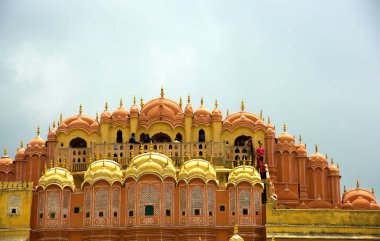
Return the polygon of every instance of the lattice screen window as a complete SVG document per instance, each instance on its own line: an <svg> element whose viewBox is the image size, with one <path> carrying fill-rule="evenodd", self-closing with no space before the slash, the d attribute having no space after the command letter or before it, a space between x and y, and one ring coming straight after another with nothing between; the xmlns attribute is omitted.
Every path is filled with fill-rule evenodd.
<svg viewBox="0 0 380 241"><path fill-rule="evenodd" d="M58 218L57 215L59 211L59 208L60 196L58 192L50 192L48 193L47 202L47 212L48 216L47 218L55 219Z"/></svg>
<svg viewBox="0 0 380 241"><path fill-rule="evenodd" d="M15 195L13 194L8 197L8 213L11 215L19 215L20 213L21 203L21 199L19 195Z"/></svg>
<svg viewBox="0 0 380 241"><path fill-rule="evenodd" d="M173 191L174 185L172 184L165 184L164 189L165 200L164 201L164 207L165 211L167 209L171 210L173 205Z"/></svg>
<svg viewBox="0 0 380 241"><path fill-rule="evenodd" d="M196 215L198 211L196 210L199 210L199 215L203 215L204 213L204 195L202 189L198 186L194 186L196 187L192 188L190 198L191 208L190 213L191 211L191 215Z"/></svg>
<svg viewBox="0 0 380 241"><path fill-rule="evenodd" d="M90 212L91 204L91 193L89 188L86 188L85 193L85 211L86 215Z"/></svg>
<svg viewBox="0 0 380 241"><path fill-rule="evenodd" d="M159 192L158 188L152 185L146 185L141 188L140 195L140 206L139 213L140 215L144 215L145 211L145 205L153 205L154 207L154 215L157 216L159 215L159 210L160 212L159 205Z"/></svg>
<svg viewBox="0 0 380 241"><path fill-rule="evenodd" d="M113 212L117 212L118 214L119 210L120 196L120 190L118 189L113 189L112 196L112 208Z"/></svg>
<svg viewBox="0 0 380 241"><path fill-rule="evenodd" d="M208 187L208 207L209 215L214 213L215 205L215 191L214 187ZM211 211L212 213L209 212Z"/></svg>
<svg viewBox="0 0 380 241"><path fill-rule="evenodd" d="M254 205L255 213L258 213L255 215L259 215L260 211L260 196L258 191L255 191L254 196Z"/></svg>
<svg viewBox="0 0 380 241"><path fill-rule="evenodd" d="M128 189L127 198L127 205L128 211L133 211L135 208L135 188L133 186Z"/></svg>
<svg viewBox="0 0 380 241"><path fill-rule="evenodd" d="M236 198L235 191L232 189L230 189L230 208L231 212L235 212L236 208L235 205L236 207Z"/></svg>
<svg viewBox="0 0 380 241"><path fill-rule="evenodd" d="M104 189L100 189L95 192L95 200L94 209L95 213L94 214L101 217L101 213L103 213L103 217L108 217L109 211L109 200L108 191Z"/></svg>
<svg viewBox="0 0 380 241"><path fill-rule="evenodd" d="M180 204L181 212L185 212L186 210L186 191L184 187L181 187L180 192Z"/></svg>
<svg viewBox="0 0 380 241"><path fill-rule="evenodd" d="M242 215L247 215L251 214L251 206L250 208L251 200L251 193L250 191L242 190L239 193L239 214ZM247 213L247 214L244 213L245 209Z"/></svg>
<svg viewBox="0 0 380 241"><path fill-rule="evenodd" d="M70 192L66 191L64 191L63 196L63 205L62 209L63 217L66 218L67 218L68 213L69 205Z"/></svg>

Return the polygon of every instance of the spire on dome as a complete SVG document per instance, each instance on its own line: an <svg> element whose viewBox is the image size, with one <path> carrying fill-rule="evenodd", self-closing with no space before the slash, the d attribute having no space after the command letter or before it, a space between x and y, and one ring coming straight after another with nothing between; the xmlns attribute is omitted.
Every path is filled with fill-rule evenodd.
<svg viewBox="0 0 380 241"><path fill-rule="evenodd" d="M23 142L22 140L20 143L20 148L23 148L24 147Z"/></svg>
<svg viewBox="0 0 380 241"><path fill-rule="evenodd" d="M218 108L218 102L219 101L215 100L215 108Z"/></svg>
<svg viewBox="0 0 380 241"><path fill-rule="evenodd" d="M99 116L97 111L96 114L96 120L98 123Z"/></svg>
<svg viewBox="0 0 380 241"><path fill-rule="evenodd" d="M123 106L123 102L122 98L121 97L119 104L121 109Z"/></svg>
<svg viewBox="0 0 380 241"><path fill-rule="evenodd" d="M165 97L164 96L164 88L162 84L161 89L161 98Z"/></svg>
<svg viewBox="0 0 380 241"><path fill-rule="evenodd" d="M261 108L260 113L260 119L263 119L263 113Z"/></svg>
<svg viewBox="0 0 380 241"><path fill-rule="evenodd" d="M245 108L244 101L244 99L242 99L241 104L241 111L243 112Z"/></svg>
<svg viewBox="0 0 380 241"><path fill-rule="evenodd" d="M140 101L140 103L141 109L144 105L143 98L141 96Z"/></svg>
<svg viewBox="0 0 380 241"><path fill-rule="evenodd" d="M236 223L234 226L234 235L238 234L239 233L238 229L238 225Z"/></svg>
<svg viewBox="0 0 380 241"><path fill-rule="evenodd" d="M303 136L299 135L299 144L303 143L302 142L302 137Z"/></svg>
<svg viewBox="0 0 380 241"><path fill-rule="evenodd" d="M315 153L318 153L318 145L315 145Z"/></svg>
<svg viewBox="0 0 380 241"><path fill-rule="evenodd" d="M38 125L37 132L37 136L41 135L40 134L40 127Z"/></svg>
<svg viewBox="0 0 380 241"><path fill-rule="evenodd" d="M136 96L134 96L133 100L133 104L136 104Z"/></svg>
<svg viewBox="0 0 380 241"><path fill-rule="evenodd" d="M359 189L360 187L360 183L358 178L356 181L356 188Z"/></svg>
<svg viewBox="0 0 380 241"><path fill-rule="evenodd" d="M227 109L226 116L229 116L229 109Z"/></svg>
<svg viewBox="0 0 380 241"><path fill-rule="evenodd" d="M82 114L83 108L82 109L82 104L80 104L79 110L79 114Z"/></svg>
<svg viewBox="0 0 380 241"><path fill-rule="evenodd" d="M345 194L346 190L346 186L344 185L343 193L344 192Z"/></svg>
<svg viewBox="0 0 380 241"><path fill-rule="evenodd" d="M328 154L326 152L325 157L325 159L328 160Z"/></svg>
<svg viewBox="0 0 380 241"><path fill-rule="evenodd" d="M7 148L4 148L4 156L7 156Z"/></svg>
<svg viewBox="0 0 380 241"><path fill-rule="evenodd" d="M202 96L201 98L201 106L202 108L204 104L204 100Z"/></svg>
<svg viewBox="0 0 380 241"><path fill-rule="evenodd" d="M179 101L179 105L182 109L182 97L180 97Z"/></svg>
<svg viewBox="0 0 380 241"><path fill-rule="evenodd" d="M334 159L332 157L331 159L331 165L335 164L334 163Z"/></svg>
<svg viewBox="0 0 380 241"><path fill-rule="evenodd" d="M188 97L187 100L189 104L191 100L190 95L191 94L188 94Z"/></svg>
<svg viewBox="0 0 380 241"><path fill-rule="evenodd" d="M268 116L268 124L271 124L270 116Z"/></svg>
<svg viewBox="0 0 380 241"><path fill-rule="evenodd" d="M62 113L60 114L60 118L59 122L62 123L63 119L62 117Z"/></svg>
<svg viewBox="0 0 380 241"><path fill-rule="evenodd" d="M285 122L284 121L283 128L283 132L286 133L287 127Z"/></svg>
<svg viewBox="0 0 380 241"><path fill-rule="evenodd" d="M105 111L109 110L108 109L108 102L106 100L105 107Z"/></svg>
<svg viewBox="0 0 380 241"><path fill-rule="evenodd" d="M373 186L371 189L371 193L374 194L375 193L374 188Z"/></svg>

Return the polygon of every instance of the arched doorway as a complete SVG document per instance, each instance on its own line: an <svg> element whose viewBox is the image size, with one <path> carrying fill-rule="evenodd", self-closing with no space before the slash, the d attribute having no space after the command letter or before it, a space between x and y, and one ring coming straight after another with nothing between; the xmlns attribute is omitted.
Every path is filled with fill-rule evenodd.
<svg viewBox="0 0 380 241"><path fill-rule="evenodd" d="M171 140L170 136L164 133L160 132L155 134L152 137L152 138L154 141L155 142L171 142Z"/></svg>
<svg viewBox="0 0 380 241"><path fill-rule="evenodd" d="M240 135L242 136L239 136L235 139L234 144L234 146L245 146L246 141L247 141L252 137L250 136Z"/></svg>
<svg viewBox="0 0 380 241"><path fill-rule="evenodd" d="M119 143L123 143L123 134L121 130L118 130L117 133L116 142Z"/></svg>
<svg viewBox="0 0 380 241"><path fill-rule="evenodd" d="M201 130L199 130L198 142L205 142L205 132L202 128Z"/></svg>
<svg viewBox="0 0 380 241"><path fill-rule="evenodd" d="M72 139L69 144L69 147L72 148L86 148L87 146L87 142L83 139L79 137Z"/></svg>
<svg viewBox="0 0 380 241"><path fill-rule="evenodd" d="M182 142L182 134L181 133L177 133L175 138L175 142L176 141Z"/></svg>

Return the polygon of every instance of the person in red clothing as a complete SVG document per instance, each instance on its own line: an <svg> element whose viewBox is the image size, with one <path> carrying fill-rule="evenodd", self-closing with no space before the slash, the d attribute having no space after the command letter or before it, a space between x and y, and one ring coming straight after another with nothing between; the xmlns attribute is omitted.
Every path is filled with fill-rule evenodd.
<svg viewBox="0 0 380 241"><path fill-rule="evenodd" d="M264 147L263 149L261 141L258 141L258 143L259 147L256 150L257 166L258 169L262 177L265 175L264 164Z"/></svg>

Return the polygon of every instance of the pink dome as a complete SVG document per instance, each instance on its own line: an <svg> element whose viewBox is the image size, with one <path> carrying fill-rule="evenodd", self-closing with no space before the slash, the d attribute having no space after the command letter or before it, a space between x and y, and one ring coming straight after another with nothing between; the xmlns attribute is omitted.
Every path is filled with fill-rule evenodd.
<svg viewBox="0 0 380 241"><path fill-rule="evenodd" d="M215 121L222 121L222 113L220 109L218 108L218 104L216 100L215 102L215 107L213 111L212 112L212 120Z"/></svg>
<svg viewBox="0 0 380 241"><path fill-rule="evenodd" d="M131 106L130 111L130 116L133 117L137 117L139 113L139 110L137 105L136 104L136 98L134 97L133 105Z"/></svg>
<svg viewBox="0 0 380 241"><path fill-rule="evenodd" d="M369 201L360 196L358 197L352 202L352 206L354 210L371 210L371 206Z"/></svg>
<svg viewBox="0 0 380 241"><path fill-rule="evenodd" d="M203 106L203 97L201 100L201 106L195 110L193 115L194 119L193 120L193 124L196 126L203 124L204 125L210 125L211 123L211 113L208 109Z"/></svg>
<svg viewBox="0 0 380 241"><path fill-rule="evenodd" d="M347 203L348 202L352 203L352 208L355 210L372 210L372 207L376 208L377 203L376 198L373 193L367 190L357 187L357 188L346 191L343 195L343 203Z"/></svg>
<svg viewBox="0 0 380 241"><path fill-rule="evenodd" d="M57 129L56 134L63 133L67 134L72 131L78 129L86 131L88 133L96 132L100 132L100 128L99 124L96 120L96 119L84 114L77 114L79 115L72 116L63 120L60 124Z"/></svg>
<svg viewBox="0 0 380 241"><path fill-rule="evenodd" d="M350 201L346 201L343 205L342 208L346 210L352 210L352 203Z"/></svg>
<svg viewBox="0 0 380 241"><path fill-rule="evenodd" d="M254 114L248 112L240 111L227 116L223 122L223 129L227 129L231 131L239 127L247 127L253 130L258 129L255 125L256 121L260 118ZM265 131L265 128L262 129Z"/></svg>
<svg viewBox="0 0 380 241"><path fill-rule="evenodd" d="M20 149L19 147L15 156L15 160L22 160L24 158L25 150L21 145Z"/></svg>
<svg viewBox="0 0 380 241"><path fill-rule="evenodd" d="M6 149L4 150L4 154L1 158L0 161L0 165L9 165L13 164L13 160L7 155Z"/></svg>

